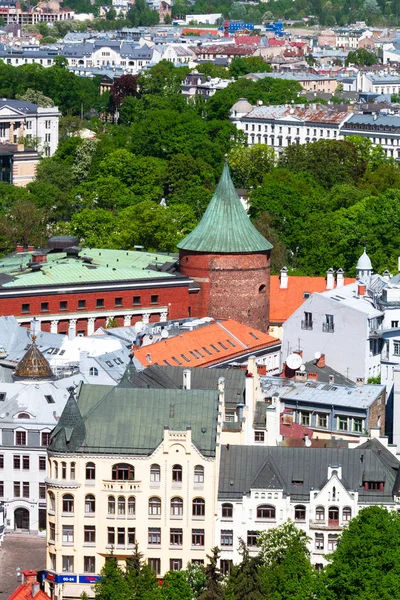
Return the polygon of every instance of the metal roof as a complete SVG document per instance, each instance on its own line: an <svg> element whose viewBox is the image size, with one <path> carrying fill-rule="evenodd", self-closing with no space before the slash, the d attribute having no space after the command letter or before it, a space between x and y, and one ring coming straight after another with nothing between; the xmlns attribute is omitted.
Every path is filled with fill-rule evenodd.
<svg viewBox="0 0 400 600"><path fill-rule="evenodd" d="M163 389L138 389L133 387L125 376L116 387L92 385L88 384L81 386L77 405L74 397L70 398L57 426L52 435L50 450L59 451L76 451L90 453L129 454L150 455L163 440L165 426L174 431L184 431L191 426L192 441L204 456L215 456L218 401L218 391ZM67 447L67 435L70 439Z"/></svg>
<svg viewBox="0 0 400 600"><path fill-rule="evenodd" d="M274 247L258 231L251 222L236 192L230 175L229 168L226 161L221 178L212 198L200 222L192 232L178 244L178 248L190 251L220 253L244 253L265 252Z"/></svg>
<svg viewBox="0 0 400 600"><path fill-rule="evenodd" d="M221 449L219 492L219 499L240 499L252 489L283 489L284 493L290 496L292 501L310 501L310 491L322 489L327 482L328 466L342 466L342 483L349 492L358 491L360 503L376 504L393 503L393 490L399 463L394 457L388 460L385 452L379 453L379 449L384 447L379 443L379 448L361 447L355 449L339 448L307 448L240 446L224 445ZM384 483L384 492L364 490L363 479L368 472L375 472Z"/></svg>
<svg viewBox="0 0 400 600"><path fill-rule="evenodd" d="M312 381L302 382L274 377L263 376L261 379L262 390L265 397L269 397L277 392L282 400L289 400L298 401L316 404L326 404L332 406L348 407L365 409L369 407L382 393L384 386L367 384L363 386L354 386L342 385L334 383L331 385L324 382L318 382Z"/></svg>

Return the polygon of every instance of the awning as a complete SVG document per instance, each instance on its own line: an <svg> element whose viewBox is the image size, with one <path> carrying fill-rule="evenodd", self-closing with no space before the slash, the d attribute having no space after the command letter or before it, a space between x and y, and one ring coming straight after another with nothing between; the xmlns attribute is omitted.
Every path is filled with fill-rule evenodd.
<svg viewBox="0 0 400 600"><path fill-rule="evenodd" d="M64 584L63 591L63 599L72 598L80 598L83 592L90 598L94 598L95 596L94 590L92 589L93 585L75 584Z"/></svg>

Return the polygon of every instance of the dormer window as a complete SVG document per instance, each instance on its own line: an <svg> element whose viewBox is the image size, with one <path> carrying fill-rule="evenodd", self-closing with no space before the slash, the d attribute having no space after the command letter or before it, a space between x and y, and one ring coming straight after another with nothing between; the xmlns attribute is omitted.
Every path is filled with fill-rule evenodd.
<svg viewBox="0 0 400 600"><path fill-rule="evenodd" d="M30 415L26 413L21 413L18 415L18 419L30 419Z"/></svg>
<svg viewBox="0 0 400 600"><path fill-rule="evenodd" d="M382 481L365 481L364 484L364 489L367 491L376 491L374 492L384 491L384 482Z"/></svg>

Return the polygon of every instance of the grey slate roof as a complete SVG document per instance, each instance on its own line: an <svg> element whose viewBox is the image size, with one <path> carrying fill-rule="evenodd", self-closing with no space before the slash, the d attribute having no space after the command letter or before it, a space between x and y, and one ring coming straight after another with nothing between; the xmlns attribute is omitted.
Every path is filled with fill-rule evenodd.
<svg viewBox="0 0 400 600"><path fill-rule="evenodd" d="M368 447L360 447L355 449L339 448L307 448L240 446L222 446L221 457L219 487L219 499L239 499L252 489L269 489L270 484L275 489L283 489L284 493L290 496L292 501L309 501L311 490L320 490L327 481L328 466L342 466L342 482L349 491L358 491L360 503L377 504L394 502L392 495L399 466L399 462L392 456L389 460L384 452L378 453L378 448ZM384 492L368 491L364 489L363 482L372 471L384 484Z"/></svg>
<svg viewBox="0 0 400 600"><path fill-rule="evenodd" d="M304 363L306 373L314 372L318 374L318 382L323 383L329 383L330 376L333 376L334 380L334 384L338 384L348 386L354 386L355 382L352 381L337 371L326 365L323 367L317 367L317 360L312 360Z"/></svg>
<svg viewBox="0 0 400 600"><path fill-rule="evenodd" d="M150 455L163 440L165 426L174 431L184 431L191 426L193 443L204 456L215 456L218 401L217 391L162 389L134 389L125 375L119 385L115 387L86 384L82 386L79 392L77 404L73 398L69 400L65 410L51 438L50 451ZM82 438L82 422L85 426L85 434Z"/></svg>
<svg viewBox="0 0 400 600"><path fill-rule="evenodd" d="M238 403L244 402L245 384L246 378L245 371L238 369L225 369L219 368L213 369L195 368L191 367L191 389L216 391L218 386L218 380L221 376L225 378L225 401L228 406L236 407ZM178 389L182 388L184 367L151 365L141 372L130 370L130 380L133 386L140 388L167 389Z"/></svg>

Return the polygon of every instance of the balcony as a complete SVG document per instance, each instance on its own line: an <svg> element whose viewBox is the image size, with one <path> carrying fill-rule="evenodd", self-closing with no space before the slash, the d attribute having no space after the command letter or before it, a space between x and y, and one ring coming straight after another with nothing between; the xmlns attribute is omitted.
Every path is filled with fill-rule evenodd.
<svg viewBox="0 0 400 600"><path fill-rule="evenodd" d="M334 324L332 323L323 323L322 326L322 331L328 333L333 333L334 331Z"/></svg>
<svg viewBox="0 0 400 600"><path fill-rule="evenodd" d="M311 321L306 320L302 320L301 323L301 329L306 330L312 330L313 328L313 322Z"/></svg>
<svg viewBox="0 0 400 600"><path fill-rule="evenodd" d="M309 525L310 529L315 530L315 529L319 530L340 531L347 522L345 523L335 519L327 519L321 520L309 519Z"/></svg>
<svg viewBox="0 0 400 600"><path fill-rule="evenodd" d="M112 492L117 492L136 493L141 492L142 483L141 481L127 480L103 480L103 488L102 486L103 491Z"/></svg>

